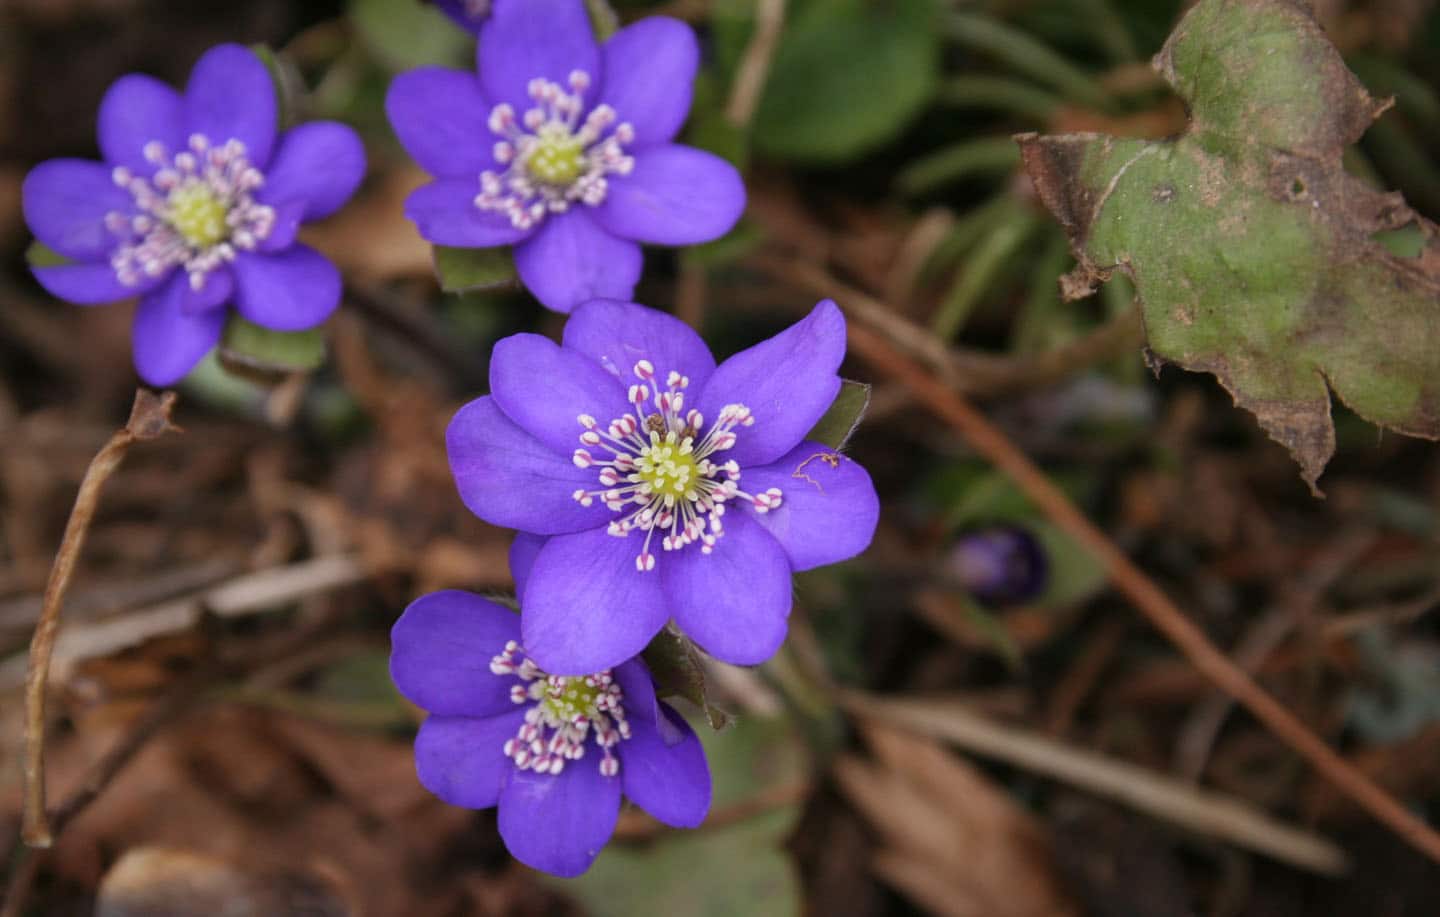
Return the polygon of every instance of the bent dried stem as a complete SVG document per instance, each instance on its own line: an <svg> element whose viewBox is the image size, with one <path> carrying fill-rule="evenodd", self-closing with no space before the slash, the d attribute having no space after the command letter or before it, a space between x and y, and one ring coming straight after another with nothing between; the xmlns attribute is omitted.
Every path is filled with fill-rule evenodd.
<svg viewBox="0 0 1440 917"><path fill-rule="evenodd" d="M1344 794L1424 854L1440 863L1440 834L1338 754L1285 707L1228 658L1142 570L1070 500L1068 496L1003 433L970 404L874 332L854 322L849 327L850 347L882 372L896 379L1004 474L1059 527L1086 548L1102 565L1113 583L1149 621L1177 647L1202 674L1237 701Z"/></svg>
<svg viewBox="0 0 1440 917"><path fill-rule="evenodd" d="M25 795L21 838L32 847L50 847L53 835L47 816L44 774L45 697L50 661L58 630L60 611L105 482L111 477L134 442L153 439L170 432L179 432L169 418L177 396L171 391L158 396L144 389L137 391L127 426L116 432L93 459L83 478L46 586L41 613L31 642L25 689Z"/></svg>

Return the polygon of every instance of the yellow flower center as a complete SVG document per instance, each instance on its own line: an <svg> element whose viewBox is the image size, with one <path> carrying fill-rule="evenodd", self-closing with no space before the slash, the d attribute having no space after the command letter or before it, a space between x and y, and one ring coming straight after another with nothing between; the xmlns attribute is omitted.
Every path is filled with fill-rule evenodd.
<svg viewBox="0 0 1440 917"><path fill-rule="evenodd" d="M693 450L693 441L687 436L682 442L672 430L662 440L658 433L651 433L651 444L635 460L635 472L641 481L649 485L653 493L666 499L666 505L672 505L694 487L695 482L700 476Z"/></svg>
<svg viewBox="0 0 1440 917"><path fill-rule="evenodd" d="M579 178L584 170L584 143L561 124L546 124L539 132L539 142L527 156L524 163L525 169L535 179L550 186L568 186Z"/></svg>
<svg viewBox="0 0 1440 917"><path fill-rule="evenodd" d="M557 693L552 686L545 694L540 703L546 712L556 721L570 723L579 715L591 720L596 719L601 713L597 703L605 689L595 684L589 684L585 676L561 677L564 683Z"/></svg>
<svg viewBox="0 0 1440 917"><path fill-rule="evenodd" d="M185 182L172 190L167 199L170 223L191 246L198 249L205 249L224 241L230 234L230 228L227 222L229 207L214 191L202 181Z"/></svg>

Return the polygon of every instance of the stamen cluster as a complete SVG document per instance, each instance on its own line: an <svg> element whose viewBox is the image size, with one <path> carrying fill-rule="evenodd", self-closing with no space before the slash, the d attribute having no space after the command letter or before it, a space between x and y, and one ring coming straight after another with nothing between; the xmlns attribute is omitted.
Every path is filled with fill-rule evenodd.
<svg viewBox="0 0 1440 917"><path fill-rule="evenodd" d="M577 69L568 76L569 93L559 84L539 77L528 82L528 95L537 104L518 119L511 105L502 102L491 109L488 128L501 139L494 145L495 161L508 167L502 174L488 169L480 175L480 194L473 200L477 209L504 214L517 229L529 229L540 223L548 213L564 213L575 201L594 206L606 199L609 174L629 175L635 160L623 150L635 137L630 123L617 123L617 114L611 106L602 103L582 118L584 95L591 83L590 75Z"/></svg>
<svg viewBox="0 0 1440 917"><path fill-rule="evenodd" d="M579 415L581 448L575 450L571 460L580 468L599 467L600 491L575 490L573 498L586 507L597 497L609 508L620 513L633 504L636 508L609 524L607 532L621 538L638 529L646 535L634 565L641 573L653 570L657 562L650 545L657 530L662 532L661 548L673 552L697 541L703 554L710 554L722 534L725 503L736 498L747 499L759 514L781 506L783 495L777 487L753 495L740 489L741 469L734 459L720 464L710 457L734 447L737 440L736 428L753 426L755 418L744 404L726 404L707 433L701 412L683 408L690 378L672 370L667 376L664 389L655 383L656 370L648 360L640 360L632 369L639 382L630 386L627 394L635 412L612 420L603 431L593 416ZM598 448L610 453L610 458L598 457L590 450ZM648 401L656 410L647 416L643 410Z"/></svg>
<svg viewBox="0 0 1440 917"><path fill-rule="evenodd" d="M132 195L139 213L110 212L105 218L105 226L123 241L110 258L119 282L132 287L146 278L159 277L177 265L186 269L192 289L200 290L209 271L235 258L237 250L252 250L274 230L275 209L255 201L252 194L264 184L263 174L249 163L245 144L234 138L216 147L202 134L191 134L187 148L172 155L161 142L153 141L145 145L143 154L158 170L148 179L120 165L111 172L114 183Z"/></svg>
<svg viewBox="0 0 1440 917"><path fill-rule="evenodd" d="M490 669L495 675L515 675L522 682L511 687L511 700L518 705L532 704L516 736L506 741L502 752L520 768L555 775L562 771L567 761L583 759L587 741L592 734L602 756L598 769L603 776L612 777L619 773L620 763L612 750L619 742L630 737L631 731L622 705L623 692L609 669L588 676L556 676L545 673L526 655L518 643L512 640L491 660Z"/></svg>

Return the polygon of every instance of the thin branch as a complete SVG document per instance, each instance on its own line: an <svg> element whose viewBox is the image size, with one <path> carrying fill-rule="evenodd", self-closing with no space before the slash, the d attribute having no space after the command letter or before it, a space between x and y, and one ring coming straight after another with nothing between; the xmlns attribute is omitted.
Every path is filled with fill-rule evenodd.
<svg viewBox="0 0 1440 917"><path fill-rule="evenodd" d="M1168 596L1116 544L1081 512L1063 491L1003 433L966 400L939 381L873 331L858 322L850 324L849 338L852 349L882 372L900 381L932 412L946 422L1009 479L1060 528L1086 548L1101 564L1114 584L1149 621L1169 639L1212 684L1229 694L1343 793L1426 855L1440 863L1440 835L1337 753L1284 706L1223 654Z"/></svg>
<svg viewBox="0 0 1440 917"><path fill-rule="evenodd" d="M116 432L93 459L83 479L45 590L42 610L31 643L25 693L25 796L22 837L29 846L48 847L54 838L45 811L44 752L45 728L45 698L49 668L63 602L104 486L134 442L153 439L178 429L169 419L176 397L171 391L158 396L144 389L137 391L129 420L124 428Z"/></svg>
<svg viewBox="0 0 1440 917"><path fill-rule="evenodd" d="M759 104L770 67L777 49L786 11L786 0L759 0L754 33L743 54L725 111L726 119L737 127L745 127L751 121Z"/></svg>

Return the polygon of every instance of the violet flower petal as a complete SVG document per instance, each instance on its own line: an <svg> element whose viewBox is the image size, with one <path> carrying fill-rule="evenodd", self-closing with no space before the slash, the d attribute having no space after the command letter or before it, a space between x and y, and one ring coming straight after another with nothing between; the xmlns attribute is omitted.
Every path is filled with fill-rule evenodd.
<svg viewBox="0 0 1440 917"><path fill-rule="evenodd" d="M36 280L53 296L78 305L99 305L111 303L145 293L159 285L168 275L147 279L136 287L121 284L109 262L87 262L53 267L33 267L31 271Z"/></svg>
<svg viewBox="0 0 1440 917"><path fill-rule="evenodd" d="M299 216L304 221L316 220L333 214L350 199L364 178L366 163L364 147L354 130L339 122L317 121L300 125L282 135L257 198L266 203L297 201L304 203Z"/></svg>
<svg viewBox="0 0 1440 917"><path fill-rule="evenodd" d="M477 49L478 69L482 90L490 101L509 103L520 116L533 104L528 94L529 83L534 79L543 78L567 87L569 74L576 69L585 72L593 78L588 97L593 97L600 79L600 54L583 0L495 0L490 20L481 28Z"/></svg>
<svg viewBox="0 0 1440 917"><path fill-rule="evenodd" d="M522 282L546 307L559 312L569 312L579 304L595 298L630 299L644 264L639 244L616 237L600 228L583 208L548 216L533 237L514 247L515 263Z"/></svg>
<svg viewBox="0 0 1440 917"><path fill-rule="evenodd" d="M252 50L236 44L222 44L207 51L196 64L190 75L183 101L185 135L201 133L214 145L221 145L232 139L241 141L246 147L246 156L251 165L263 171L269 163L277 129L277 102L275 86L266 66Z"/></svg>
<svg viewBox="0 0 1440 917"><path fill-rule="evenodd" d="M715 368L715 361L708 347L696 332L678 318L637 304L601 298L583 304L574 311L564 327L563 346L598 361L601 366L627 386L636 380L632 369L643 358L652 364L662 382L671 370L689 376L691 393L700 391Z"/></svg>
<svg viewBox="0 0 1440 917"><path fill-rule="evenodd" d="M691 106L693 85L699 61L699 47L694 32L687 24L672 18L656 16L642 19L616 32L600 49L604 71L603 90L598 101L612 105L621 121L631 123L636 139L628 146L631 151L672 140L684 123Z"/></svg>
<svg viewBox="0 0 1440 917"><path fill-rule="evenodd" d="M702 745L690 725L666 704L660 704L660 714L670 731L680 734L679 741L668 742L657 726L640 721L631 721L632 736L618 746L624 795L662 823L679 828L696 828L705 820L711 801L711 778Z"/></svg>
<svg viewBox="0 0 1440 917"><path fill-rule="evenodd" d="M181 311L189 316L215 309L224 305L229 301L234 291L235 285L233 272L227 267L221 265L205 275L199 290L194 289L188 281L188 276L182 271L175 272L186 280L182 294Z"/></svg>
<svg viewBox="0 0 1440 917"><path fill-rule="evenodd" d="M866 550L873 537L879 515L879 501L868 473L855 461L827 446L806 441L771 465L744 469L743 483L748 492L758 493L774 486L783 492L781 507L752 515L753 519L783 545L794 571L802 571L848 559Z"/></svg>
<svg viewBox="0 0 1440 917"><path fill-rule="evenodd" d="M508 553L508 560L517 598L524 594L525 585L536 557L546 541L548 537L521 531L516 534Z"/></svg>
<svg viewBox="0 0 1440 917"><path fill-rule="evenodd" d="M496 403L514 423L568 461L580 444L579 437L585 430L578 421L579 415L592 415L601 426L629 411L625 387L590 357L559 346L547 338L534 334L516 334L498 341L493 348L489 370L490 388ZM597 456L609 454L596 447ZM596 472L591 471L592 488Z"/></svg>
<svg viewBox="0 0 1440 917"><path fill-rule="evenodd" d="M148 383L158 387L169 386L183 378L220 341L226 318L225 310L210 310L193 316L182 311L189 294L189 279L184 271L173 271L165 285L141 299L132 328L133 359L139 375Z"/></svg>
<svg viewBox="0 0 1440 917"><path fill-rule="evenodd" d="M102 155L108 163L127 167L138 175L149 177L157 167L144 157L143 148L151 142L160 142L171 156L185 146L187 139L183 132L183 109L181 95L170 86L152 77L141 74L129 74L120 78L107 90L99 109L97 134Z"/></svg>
<svg viewBox="0 0 1440 917"><path fill-rule="evenodd" d="M731 230L743 212L746 204L745 186L736 168L716 155L687 146L669 144L635 152L633 171L628 175L611 177L605 200L592 210L595 221L606 231L619 237L645 243L667 245L688 245L714 240Z"/></svg>
<svg viewBox="0 0 1440 917"><path fill-rule="evenodd" d="M727 359L718 368L695 402L706 418L718 417L720 409L728 403L742 403L751 410L756 423L737 431L737 444L724 457L738 462L742 469L769 463L793 449L812 428L833 402L842 382L836 372L844 356L846 339L845 321L838 307L828 299L818 304L807 317L773 337Z"/></svg>
<svg viewBox="0 0 1440 917"><path fill-rule="evenodd" d="M483 248L515 244L529 238L533 230L515 228L507 217L492 211L482 211L473 205L479 190L478 178L441 178L418 188L407 197L404 206L405 216L416 224L419 234L428 241L436 244L460 247Z"/></svg>
<svg viewBox="0 0 1440 917"><path fill-rule="evenodd" d="M490 668L492 658L503 652L508 642L520 640L519 615L478 595L460 590L445 590L424 595L410 604L391 629L390 673L394 684L405 697L430 713L444 716L489 717L507 713L515 707L510 698L510 687L517 679L495 675Z"/></svg>
<svg viewBox="0 0 1440 917"><path fill-rule="evenodd" d="M582 675L614 667L639 653L666 622L668 611L659 575L639 573L634 566L640 538L610 536L604 527L551 538L537 556L521 600L523 646L541 668L554 675Z"/></svg>
<svg viewBox="0 0 1440 917"><path fill-rule="evenodd" d="M271 254L240 252L233 263L237 281L236 305L243 318L274 331L297 331L312 328L322 323L338 306L341 294L341 280L339 272L329 260L309 246L299 243L282 252Z"/></svg>
<svg viewBox="0 0 1440 917"><path fill-rule="evenodd" d="M105 215L113 210L129 215L134 212L134 202L130 194L113 183L110 166L93 161L67 158L42 162L30 171L22 184L22 205L26 222L37 239L64 257L82 261L96 261L108 258L120 240L105 225Z"/></svg>
<svg viewBox="0 0 1440 917"><path fill-rule="evenodd" d="M568 762L559 775L540 774L530 770L512 769L499 797L498 830L512 856L529 866L560 877L574 877L586 871L614 832L621 799L621 778L601 776L593 743L583 759Z"/></svg>
<svg viewBox="0 0 1440 917"><path fill-rule="evenodd" d="M652 675L641 657L635 656L613 669L613 675L623 694L623 706L632 725L638 720L653 726L657 723L660 705L656 694ZM672 736L672 732L667 730L666 736Z"/></svg>
<svg viewBox="0 0 1440 917"><path fill-rule="evenodd" d="M745 512L730 512L724 518L724 532L708 556L693 546L662 555L657 562L676 622L701 648L719 660L738 665L756 665L770 658L785 639L791 604L791 569L782 546Z"/></svg>
<svg viewBox="0 0 1440 917"><path fill-rule="evenodd" d="M484 96L475 73L439 67L422 67L399 74L391 83L385 99L385 110L394 131L402 146L425 171L437 177L466 178L469 182L471 199L479 192L478 177L482 171L497 168L492 153L494 138L487 125L491 104Z"/></svg>
<svg viewBox="0 0 1440 917"><path fill-rule="evenodd" d="M421 726L415 741L415 759L417 775L422 785L445 802L466 808L483 809L498 805L504 785L514 770L513 762L502 752L505 742L516 735L523 721L525 709L517 707L513 712L486 718L431 716Z"/></svg>
<svg viewBox="0 0 1440 917"><path fill-rule="evenodd" d="M578 469L568 458L561 458L506 417L492 397L486 396L469 403L456 414L447 428L446 441L451 469L462 501L479 518L494 525L545 535L579 531L605 525L613 514L598 501L589 507L583 507L571 497L576 489L593 489L598 485L593 470Z"/></svg>

